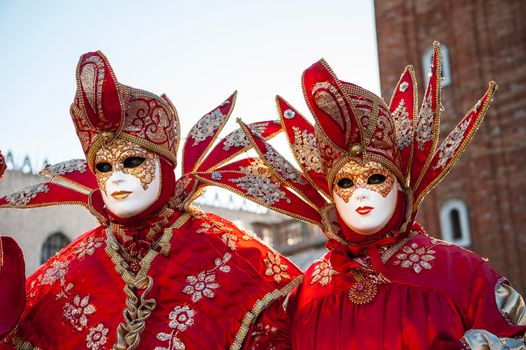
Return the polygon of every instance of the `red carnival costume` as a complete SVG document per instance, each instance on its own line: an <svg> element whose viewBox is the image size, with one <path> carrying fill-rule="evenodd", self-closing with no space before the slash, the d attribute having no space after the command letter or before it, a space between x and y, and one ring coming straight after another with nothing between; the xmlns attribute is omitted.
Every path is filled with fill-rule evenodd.
<svg viewBox="0 0 526 350"><path fill-rule="evenodd" d="M482 259L472 252L429 236L414 219L421 200L450 170L469 142L489 107L496 85L491 81L488 91L470 110L438 148L441 67L439 46L436 42L429 81L420 113L417 109L417 93L413 67L408 66L402 75L389 107L381 98L358 86L339 80L324 60L318 61L303 73L303 89L306 101L317 122L314 127L283 99L277 97L277 106L293 152L302 172L291 165L260 137L244 127L261 158L256 162L261 168L259 181L263 187L256 195L239 185L244 177L244 169L234 169L217 181L207 174L199 174L201 179L242 193L246 197L286 214L320 226L329 239L327 254L308 268L303 283L292 292L287 302L287 317L278 306L267 309L258 322L268 327L256 327L251 343L254 349L521 349L525 349L526 311L522 297ZM368 195L377 196L377 200L396 204L381 227L364 233L352 228L366 218L374 206L361 206L351 212L344 211L353 200L368 200Z"/></svg>
<svg viewBox="0 0 526 350"><path fill-rule="evenodd" d="M169 100L119 83L105 57L99 51L82 55L77 70L77 91L71 114L87 160L75 160L47 167L40 173L50 180L0 199L0 208L28 208L62 204L84 205L101 222L101 226L82 235L28 277L24 294L23 258L14 240L2 237L0 273L0 338L5 337L0 349L239 349L246 346L246 335L251 334L254 320L263 309L291 291L299 282L297 268L258 240L222 218L188 207L206 185L195 178L194 172L213 171L215 179L222 175L217 168L248 149L250 145L242 130L234 131L212 148L235 104L235 94L197 122L188 135L183 151L183 176L176 181L173 170L179 141L179 123L175 109ZM267 139L280 132L279 122L269 121L250 125L258 135ZM127 206L120 206L125 198L140 206L139 194L152 201L133 215L126 214ZM109 186L119 186L127 181L139 184L139 191L110 191ZM241 160L233 163L243 165L251 160ZM150 199L152 188L158 188Z"/></svg>

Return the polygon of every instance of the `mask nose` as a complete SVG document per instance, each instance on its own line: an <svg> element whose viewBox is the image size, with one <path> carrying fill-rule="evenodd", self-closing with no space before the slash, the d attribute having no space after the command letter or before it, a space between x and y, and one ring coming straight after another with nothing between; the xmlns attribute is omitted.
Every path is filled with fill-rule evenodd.
<svg viewBox="0 0 526 350"><path fill-rule="evenodd" d="M361 202L369 198L369 197L366 192L362 191L357 191L354 196L354 199Z"/></svg>
<svg viewBox="0 0 526 350"><path fill-rule="evenodd" d="M113 184L118 185L123 183L124 182L125 182L124 174L120 171L113 174L108 181Z"/></svg>

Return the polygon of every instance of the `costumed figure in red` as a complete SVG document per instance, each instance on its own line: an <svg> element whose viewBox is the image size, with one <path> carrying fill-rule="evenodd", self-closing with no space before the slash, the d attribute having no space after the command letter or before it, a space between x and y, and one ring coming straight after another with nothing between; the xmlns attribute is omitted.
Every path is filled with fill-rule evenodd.
<svg viewBox="0 0 526 350"><path fill-rule="evenodd" d="M277 97L277 106L300 172L248 127L243 127L260 156L261 179L274 188L274 201L263 200L238 187L239 172L232 172L226 181L214 181L210 176L200 175L206 181L243 193L248 198L293 217L318 225L328 237L327 254L307 269L303 283L290 294L286 304L288 316L277 305L267 309L258 322L269 327L255 329L252 344L254 349L373 349L525 349L526 311L523 299L505 278L496 273L485 260L470 251L427 235L415 219L420 202L448 173L474 135L489 107L496 85L491 81L487 91L439 146L441 61L439 44L435 43L430 75L420 111L417 110L417 92L414 69L409 65L402 74L389 106L379 97L356 85L339 80L325 61L321 60L304 71L302 83L306 101L317 122L314 127L282 98Z"/></svg>
<svg viewBox="0 0 526 350"><path fill-rule="evenodd" d="M183 149L182 176L176 180L174 171L180 135L177 112L168 98L124 85L118 82L105 56L98 51L81 56L77 70L77 91L70 112L87 160L75 160L45 167L41 174L51 179L0 199L0 208L30 208L64 204L84 205L102 225L82 235L43 265L25 281L23 256L11 238L1 237L0 256L0 349L193 349L240 349L247 346L246 336L253 333L255 319L262 310L291 291L299 282L299 270L286 259L228 221L190 206L206 186L194 174L212 172L215 179L222 176L222 167L249 164L251 159L231 160L251 147L243 131L236 130L214 145L234 106L236 93L199 120L189 132ZM279 121L252 123L251 128L265 140L282 130Z"/></svg>

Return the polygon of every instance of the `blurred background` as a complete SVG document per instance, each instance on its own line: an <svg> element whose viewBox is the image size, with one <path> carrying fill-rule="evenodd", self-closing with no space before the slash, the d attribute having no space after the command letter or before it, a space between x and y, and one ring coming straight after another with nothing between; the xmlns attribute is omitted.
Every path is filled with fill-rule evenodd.
<svg viewBox="0 0 526 350"><path fill-rule="evenodd" d="M499 87L493 106L472 143L450 175L424 201L418 217L430 235L456 243L489 258L492 265L524 293L526 284L526 157L526 2L519 0L499 1L495 0L441 1L432 0L260 1L127 1L51 2L2 0L0 4L0 38L3 54L0 60L0 148L7 156L8 170L0 185L0 195L7 194L40 180L36 174L45 164L84 157L69 116L69 109L75 90L75 69L79 56L87 51L102 50L109 59L120 82L156 93L166 93L177 107L184 136L197 120L237 89L239 93L233 115L223 134L236 128L235 117L248 122L277 118L273 96L280 94L308 117L308 110L303 100L300 81L302 71L321 57L325 58L340 78L362 86L383 97L387 103L405 65L414 64L419 82L419 96L423 95L433 40L441 41L444 66L441 134L444 138L471 106L481 97L489 80L496 80ZM304 268L324 253L325 236L314 227L270 212L229 193L211 189L196 203L205 210L227 217L246 230L251 230ZM26 272L30 273L69 242L97 223L81 207L54 207L28 210L0 210L0 233L15 237L23 249L27 260ZM288 152L285 139L274 140L280 151Z"/></svg>

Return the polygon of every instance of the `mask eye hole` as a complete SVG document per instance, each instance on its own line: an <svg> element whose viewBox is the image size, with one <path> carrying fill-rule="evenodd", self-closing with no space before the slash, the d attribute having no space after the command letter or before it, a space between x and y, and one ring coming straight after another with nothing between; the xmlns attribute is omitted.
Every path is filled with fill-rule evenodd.
<svg viewBox="0 0 526 350"><path fill-rule="evenodd" d="M354 184L352 180L348 178L341 178L337 183L337 185L341 188L349 188L353 186Z"/></svg>
<svg viewBox="0 0 526 350"><path fill-rule="evenodd" d="M379 184L383 183L386 179L387 178L383 175L379 174L374 174L370 176L367 181L368 184Z"/></svg>
<svg viewBox="0 0 526 350"><path fill-rule="evenodd" d="M144 162L145 158L139 157L129 157L124 160L123 164L125 168L134 168L139 166Z"/></svg>
<svg viewBox="0 0 526 350"><path fill-rule="evenodd" d="M97 171L104 173L108 172L112 170L112 166L111 164L107 162L102 162L104 163L100 163L96 164L96 167Z"/></svg>

